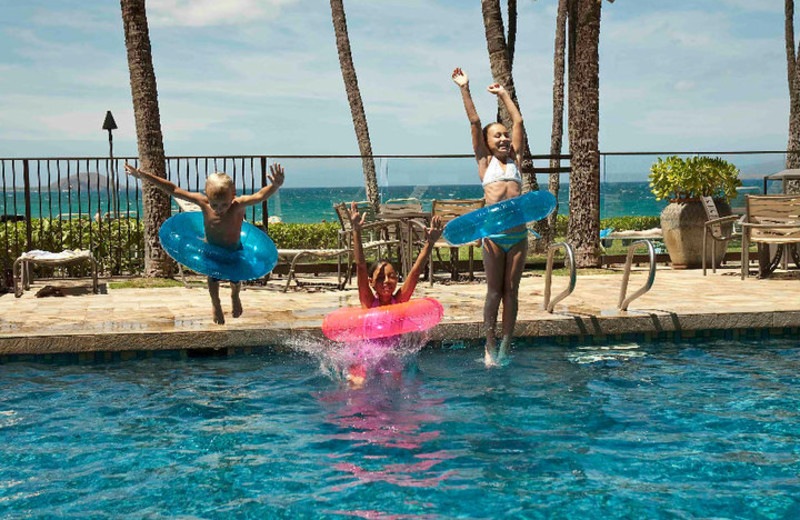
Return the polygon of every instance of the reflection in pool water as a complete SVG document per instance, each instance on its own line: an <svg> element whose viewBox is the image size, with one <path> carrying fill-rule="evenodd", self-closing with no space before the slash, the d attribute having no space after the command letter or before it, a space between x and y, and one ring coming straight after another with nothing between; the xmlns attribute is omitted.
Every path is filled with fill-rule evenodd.
<svg viewBox="0 0 800 520"><path fill-rule="evenodd" d="M26 363L0 365L0 518L346 518L799 518L800 508L800 353L795 340L685 344L633 344L587 348L521 344L508 367L486 371L477 349L428 349L409 359L399 378L389 374L370 378L361 390L349 389L339 376L329 377L316 358L298 353L180 361L156 359L105 364L60 366Z"/></svg>

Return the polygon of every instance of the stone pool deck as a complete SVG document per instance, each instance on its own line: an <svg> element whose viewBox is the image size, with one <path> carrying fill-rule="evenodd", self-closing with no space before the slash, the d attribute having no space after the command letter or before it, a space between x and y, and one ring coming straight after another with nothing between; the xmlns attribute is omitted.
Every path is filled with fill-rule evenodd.
<svg viewBox="0 0 800 520"><path fill-rule="evenodd" d="M227 349L285 344L303 337L320 338L322 318L334 309L359 303L355 287L342 291L304 287L280 293L283 282L279 279L263 287L242 290L243 316L237 319L230 318L229 289L222 292L227 324L217 326L210 321L210 302L205 288L104 289L105 294L35 298L37 288L58 282L39 282L19 300L12 294L0 295L0 355L196 349ZM737 269L724 269L703 278L701 270L674 270L660 266L652 290L631 304L627 312L616 311L622 277L618 270L604 274L579 274L575 293L559 304L552 315L543 310L544 279L541 272L526 272L521 284L519 316L515 335L553 338L612 337L630 334L657 335L672 331L684 336L710 330L769 329L777 331L800 328L800 282L797 272L783 272L764 280L739 278ZM474 282L428 284L421 281L414 295L436 297L445 307L444 321L431 332L431 340L480 339L485 285L481 280ZM630 294L645 282L646 270L633 272L628 289ZM553 296L567 286L567 276L556 276L553 282Z"/></svg>

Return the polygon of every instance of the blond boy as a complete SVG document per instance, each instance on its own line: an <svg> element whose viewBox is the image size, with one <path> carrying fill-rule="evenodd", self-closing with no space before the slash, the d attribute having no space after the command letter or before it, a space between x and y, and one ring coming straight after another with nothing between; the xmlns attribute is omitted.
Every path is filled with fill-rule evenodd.
<svg viewBox="0 0 800 520"><path fill-rule="evenodd" d="M149 182L162 191L173 197L197 204L203 213L206 239L210 244L231 249L239 249L242 223L245 216L245 208L262 202L274 194L284 182L284 169L277 163L270 166L269 184L254 194L237 196L233 180L225 173L212 173L206 180L205 193L187 191L167 180L136 168L126 163L125 168L126 173L144 181ZM219 279L208 276L208 287L212 302L212 315L214 323L223 324L225 321L219 297ZM231 282L232 304L232 315L235 319L242 314L242 307L239 295L240 283Z"/></svg>

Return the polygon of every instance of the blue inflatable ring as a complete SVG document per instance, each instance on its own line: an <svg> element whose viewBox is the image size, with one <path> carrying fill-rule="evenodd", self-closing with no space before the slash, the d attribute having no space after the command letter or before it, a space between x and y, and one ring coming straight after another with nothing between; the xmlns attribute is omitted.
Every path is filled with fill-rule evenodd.
<svg viewBox="0 0 800 520"><path fill-rule="evenodd" d="M228 280L236 282L263 277L273 269L277 262L277 248L268 235L250 223L243 222L241 232L241 249L233 250L210 244L205 241L203 214L199 212L188 212L178 214L168 219L160 228L159 235L162 246L173 259L192 270L222 280Z"/></svg>
<svg viewBox="0 0 800 520"><path fill-rule="evenodd" d="M535 191L476 210L456 218L448 223L443 232L443 237L451 244L456 245L469 243L484 237L504 231L529 222L543 219L556 209L556 200L553 194L548 191Z"/></svg>

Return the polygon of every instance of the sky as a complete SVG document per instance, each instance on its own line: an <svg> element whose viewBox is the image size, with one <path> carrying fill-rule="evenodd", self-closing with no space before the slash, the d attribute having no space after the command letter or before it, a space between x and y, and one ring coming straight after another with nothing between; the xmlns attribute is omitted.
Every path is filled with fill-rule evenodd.
<svg viewBox="0 0 800 520"><path fill-rule="evenodd" d="M358 154L358 148L339 66L328 1L321 0L149 0L147 6L166 155L199 155ZM782 0L618 0L603 5L600 41L600 151L783 150L786 146L789 115ZM101 128L106 110L112 110L119 128L114 132L115 156L136 156L134 119L119 2L106 0L4 0L0 25L0 157L104 156L108 151L107 135ZM457 65L468 72L477 109L485 123L495 115L495 98L484 89L491 81L479 0L344 0L353 55L375 154L471 154L469 128L457 87L449 77ZM549 154L552 113L553 43L557 0L520 0L514 80L533 153ZM423 182L442 173L443 182L474 182L471 163L439 161L427 169L400 159L388 161L396 182ZM653 158L606 157L606 170L620 180L643 178ZM297 168L298 175L287 174L287 186L348 184L345 173L327 174L318 166ZM755 169L776 161L775 157L735 158Z"/></svg>

